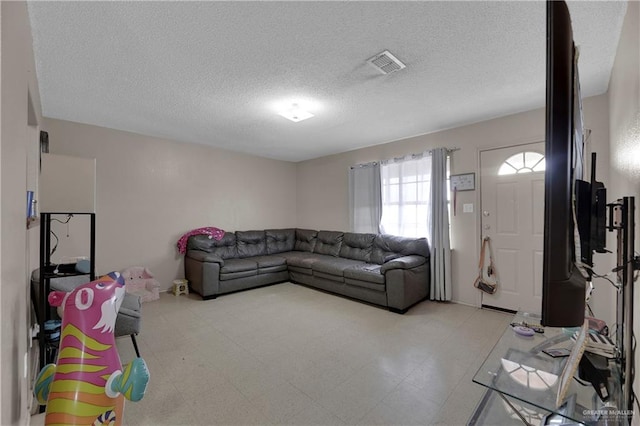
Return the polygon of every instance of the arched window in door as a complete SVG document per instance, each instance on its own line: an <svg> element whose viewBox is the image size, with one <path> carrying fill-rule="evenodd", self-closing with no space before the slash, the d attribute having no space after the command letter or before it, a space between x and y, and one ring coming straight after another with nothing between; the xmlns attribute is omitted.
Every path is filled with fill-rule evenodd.
<svg viewBox="0 0 640 426"><path fill-rule="evenodd" d="M498 171L498 175L507 175L519 173L544 172L545 168L545 156L537 152L525 151L513 155L503 162Z"/></svg>

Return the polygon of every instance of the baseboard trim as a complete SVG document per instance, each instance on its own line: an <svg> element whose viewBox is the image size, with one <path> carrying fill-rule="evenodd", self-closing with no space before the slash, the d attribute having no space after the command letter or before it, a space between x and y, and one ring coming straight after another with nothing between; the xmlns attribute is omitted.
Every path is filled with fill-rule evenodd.
<svg viewBox="0 0 640 426"><path fill-rule="evenodd" d="M514 314L518 313L516 312L518 311L509 309L498 307L493 306L489 305L483 304L481 306L482 309L487 309L496 311L504 313Z"/></svg>

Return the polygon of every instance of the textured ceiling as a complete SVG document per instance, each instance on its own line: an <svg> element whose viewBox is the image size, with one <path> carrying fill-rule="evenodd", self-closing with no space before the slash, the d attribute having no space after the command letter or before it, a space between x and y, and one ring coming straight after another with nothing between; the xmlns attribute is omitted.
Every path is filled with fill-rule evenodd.
<svg viewBox="0 0 640 426"><path fill-rule="evenodd" d="M544 106L545 94L545 2L323 2L28 2L43 112L45 116L224 148L282 160L299 161L454 127ZM578 2L569 2L576 42L581 47L580 70L584 97L606 93L626 6L625 2ZM387 48L408 67L390 75L382 75L365 61ZM276 114L278 103L296 101L316 116L297 124Z"/></svg>

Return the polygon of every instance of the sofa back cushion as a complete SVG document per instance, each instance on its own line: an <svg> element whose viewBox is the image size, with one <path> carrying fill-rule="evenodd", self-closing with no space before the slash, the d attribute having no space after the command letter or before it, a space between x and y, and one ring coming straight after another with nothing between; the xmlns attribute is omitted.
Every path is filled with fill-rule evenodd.
<svg viewBox="0 0 640 426"><path fill-rule="evenodd" d="M313 251L315 253L328 255L338 257L342 243L344 233L337 231L319 231L317 235L317 239L315 247Z"/></svg>
<svg viewBox="0 0 640 426"><path fill-rule="evenodd" d="M237 231L236 234L237 238L238 256L240 258L267 255L266 246L266 242L265 231Z"/></svg>
<svg viewBox="0 0 640 426"><path fill-rule="evenodd" d="M313 230L303 229L295 229L295 236L294 251L300 251L313 252L316 243L317 231Z"/></svg>
<svg viewBox="0 0 640 426"><path fill-rule="evenodd" d="M270 254L274 254L291 251L294 249L295 239L295 229L272 229L270 230L265 230L267 253Z"/></svg>
<svg viewBox="0 0 640 426"><path fill-rule="evenodd" d="M390 260L400 257L410 255L420 255L428 258L430 253L427 238L409 238L383 234L375 236L371 258L372 263L382 264Z"/></svg>
<svg viewBox="0 0 640 426"><path fill-rule="evenodd" d="M224 237L220 240L216 240L206 235L198 235L189 237L187 247L188 250L198 250L211 253L224 259L237 258L238 254L236 243L236 235L232 232L225 232Z"/></svg>
<svg viewBox="0 0 640 426"><path fill-rule="evenodd" d="M343 239L339 254L341 258L346 258L368 262L370 262L374 239L375 239L376 234L358 233L344 233Z"/></svg>

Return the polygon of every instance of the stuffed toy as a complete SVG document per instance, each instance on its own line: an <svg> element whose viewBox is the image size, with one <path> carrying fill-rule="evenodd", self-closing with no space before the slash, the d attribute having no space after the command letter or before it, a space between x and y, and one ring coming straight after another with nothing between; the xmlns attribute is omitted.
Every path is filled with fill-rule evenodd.
<svg viewBox="0 0 640 426"><path fill-rule="evenodd" d="M46 406L45 425L123 425L124 399L139 401L144 397L150 375L143 358L136 358L123 369L115 343L114 330L117 313L125 295L124 281L118 272L113 272L96 280L80 286L70 292L52 291L47 298L51 306L62 308L62 332L57 363L46 365L37 376L34 386L34 392L38 402Z"/></svg>
<svg viewBox="0 0 640 426"><path fill-rule="evenodd" d="M135 266L128 268L122 271L122 276L125 281L126 292L136 295L140 297L141 302L147 302L159 299L159 289L160 285L148 268Z"/></svg>

